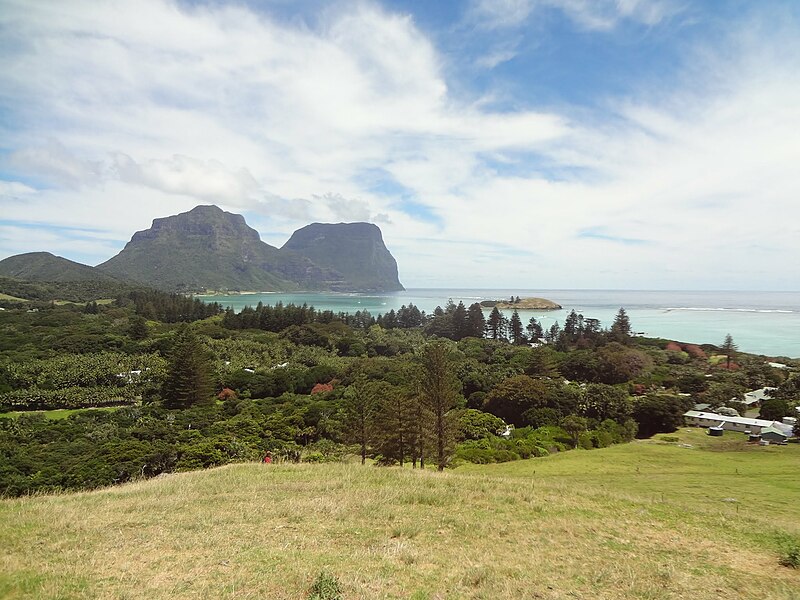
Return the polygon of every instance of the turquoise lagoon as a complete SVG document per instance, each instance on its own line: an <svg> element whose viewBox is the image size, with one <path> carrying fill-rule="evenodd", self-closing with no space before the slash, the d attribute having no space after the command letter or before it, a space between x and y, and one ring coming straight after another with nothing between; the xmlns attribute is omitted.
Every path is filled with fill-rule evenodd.
<svg viewBox="0 0 800 600"><path fill-rule="evenodd" d="M607 327L620 307L624 307L630 317L633 329L648 336L666 338L684 342L720 344L727 333L731 334L741 350L771 356L800 358L800 292L687 291L510 289L441 289L429 288L382 294L302 293L271 293L201 296L204 301L216 301L237 311L248 305L284 303L309 304L320 310L351 312L367 310L374 316L411 303L430 314L437 306L444 306L449 299L467 305L484 300L494 300L534 296L547 298L563 306L562 310L551 311L519 310L524 323L533 315L547 327L557 320L562 325L567 314L573 309L587 317L599 319L602 326Z"/></svg>

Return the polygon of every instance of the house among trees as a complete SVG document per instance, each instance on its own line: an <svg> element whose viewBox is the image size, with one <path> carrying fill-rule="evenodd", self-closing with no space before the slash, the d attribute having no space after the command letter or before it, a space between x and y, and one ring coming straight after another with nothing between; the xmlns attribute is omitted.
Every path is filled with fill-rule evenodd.
<svg viewBox="0 0 800 600"><path fill-rule="evenodd" d="M744 404L749 408L760 406L764 400L771 398L771 392L775 391L778 388L772 387L766 387L748 392L744 394Z"/></svg>
<svg viewBox="0 0 800 600"><path fill-rule="evenodd" d="M792 368L788 365L783 363L775 362L766 362L767 365L773 368L780 369L790 369Z"/></svg>

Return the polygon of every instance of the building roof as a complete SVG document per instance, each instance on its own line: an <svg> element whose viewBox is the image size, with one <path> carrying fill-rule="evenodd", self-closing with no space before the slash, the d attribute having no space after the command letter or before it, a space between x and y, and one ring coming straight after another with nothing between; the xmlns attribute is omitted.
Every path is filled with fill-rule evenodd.
<svg viewBox="0 0 800 600"><path fill-rule="evenodd" d="M711 407L711 405L707 403L699 403L694 405L694 410L697 411L704 411L707 409Z"/></svg>
<svg viewBox="0 0 800 600"><path fill-rule="evenodd" d="M774 387L765 387L759 389L748 392L744 394L744 404L748 405L748 406L762 401L766 399L771 398L770 392L778 389Z"/></svg>
<svg viewBox="0 0 800 600"><path fill-rule="evenodd" d="M760 433L761 433L762 437L764 434L772 433L780 435L784 437L789 437L785 432L778 429L774 427L766 427L768 428L763 428Z"/></svg>
<svg viewBox="0 0 800 600"><path fill-rule="evenodd" d="M714 421L734 423L750 426L755 426L763 428L772 427L775 422L761 419L742 417L736 417L724 415L716 413L710 413L691 410L684 413L684 417L689 417L705 419Z"/></svg>

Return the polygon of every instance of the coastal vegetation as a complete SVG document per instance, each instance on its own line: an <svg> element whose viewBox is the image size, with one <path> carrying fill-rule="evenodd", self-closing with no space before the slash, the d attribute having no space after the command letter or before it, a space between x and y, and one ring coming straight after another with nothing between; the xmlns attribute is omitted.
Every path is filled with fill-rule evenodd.
<svg viewBox="0 0 800 600"><path fill-rule="evenodd" d="M766 386L777 388L760 410L776 420L793 412L800 388L796 362L773 368L767 358L718 347L631 336L631 323L623 308L608 326L572 311L562 324L544 328L537 320L451 301L428 314L411 304L382 314L321 312L308 305L259 304L236 313L186 296L133 288L106 302L5 301L0 316L0 494L0 543L6 550L0 577L0 595L24 598L250 596L279 598L324 597L325 589L344 598L401 597L516 597L532 591L541 596L710 597L747 590L790 599L798 580L793 565L800 541L792 510L799 492L793 473L800 446L754 448L740 433L714 439L683 427L683 413L697 403L745 412L744 392ZM709 542L708 523L723 524Z"/></svg>
<svg viewBox="0 0 800 600"><path fill-rule="evenodd" d="M376 317L363 310L349 315L294 305L258 305L235 313L188 297L149 290L133 290L106 304L60 305L50 302L7 303L0 316L3 358L0 365L0 447L4 460L0 476L0 491L6 495L93 488L167 473L260 459L267 451L288 460L338 461L350 455L375 464L450 467L465 463L491 463L546 456L573 449L598 449L679 428L683 413L697 403L745 412L743 392L766 386L778 388L761 410L774 420L792 414L799 378L792 370L771 368L764 358L738 353L729 365L720 349L631 336L631 325L623 308L606 330L598 321L573 312L546 331L534 318L524 325L515 311L509 319L495 309L486 319L480 305L450 302L428 315L411 304Z"/></svg>

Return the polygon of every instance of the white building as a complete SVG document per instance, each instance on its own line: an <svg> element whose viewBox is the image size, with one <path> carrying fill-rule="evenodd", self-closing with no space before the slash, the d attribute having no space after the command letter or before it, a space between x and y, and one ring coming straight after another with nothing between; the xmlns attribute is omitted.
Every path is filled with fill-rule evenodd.
<svg viewBox="0 0 800 600"><path fill-rule="evenodd" d="M790 366L783 363L773 362L767 362L766 364L771 367L773 368L782 369L788 369L792 368Z"/></svg>
<svg viewBox="0 0 800 600"><path fill-rule="evenodd" d="M690 410L683 414L687 424L700 427L721 427L726 430L742 432L760 433L762 429L773 428L783 430L786 426L778 422L761 419L742 417L737 417L705 412Z"/></svg>
<svg viewBox="0 0 800 600"><path fill-rule="evenodd" d="M744 394L744 404L750 407L756 405L760 405L765 400L771 398L771 392L778 388L773 387L766 387L751 391Z"/></svg>

